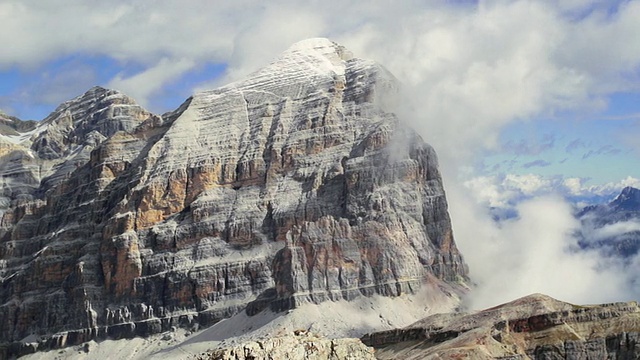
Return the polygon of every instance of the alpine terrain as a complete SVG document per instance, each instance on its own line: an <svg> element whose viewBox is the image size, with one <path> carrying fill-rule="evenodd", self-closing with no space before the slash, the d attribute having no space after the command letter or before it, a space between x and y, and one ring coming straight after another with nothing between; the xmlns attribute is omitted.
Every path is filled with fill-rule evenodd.
<svg viewBox="0 0 640 360"><path fill-rule="evenodd" d="M625 258L629 258L637 254L640 249L640 190L632 187L625 187L618 196L609 203L589 206L581 210L578 214L582 227L580 243L583 248L593 248L603 250L605 254Z"/></svg>
<svg viewBox="0 0 640 360"><path fill-rule="evenodd" d="M80 344L86 341L143 337L176 329L208 326L237 314L247 318L315 304L362 301L374 297L399 298L428 289L422 308L438 307L436 299L449 299L453 308L467 280L467 268L455 244L436 155L433 149L393 114L400 102L397 79L375 62L354 58L348 50L325 39L311 39L293 45L274 62L241 81L191 96L177 110L157 116L118 91L96 87L62 104L41 122L27 122L2 114L0 118L0 358ZM354 315L352 326L363 321Z"/></svg>

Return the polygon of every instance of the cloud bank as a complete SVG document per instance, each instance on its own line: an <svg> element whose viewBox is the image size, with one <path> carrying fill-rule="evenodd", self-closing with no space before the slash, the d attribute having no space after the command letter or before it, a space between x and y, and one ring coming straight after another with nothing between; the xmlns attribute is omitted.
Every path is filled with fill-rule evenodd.
<svg viewBox="0 0 640 360"><path fill-rule="evenodd" d="M549 177L533 174L508 174L504 175L479 176L463 181L461 191L473 193L473 201L485 207L509 208L515 206L524 200L551 194L574 202L578 206L590 205L593 201L600 203L612 200L623 188L628 186L640 188L640 179L630 176L617 182L612 182L594 185L588 185L588 179L558 176Z"/></svg>
<svg viewBox="0 0 640 360"><path fill-rule="evenodd" d="M524 201L518 205L519 217L499 223L491 221L485 211L478 207L472 207L465 209L457 208L452 211L452 217L457 224L456 229L459 238L477 240L461 242L460 247L463 254L473 254L466 257L477 285L467 300L467 306L473 309L481 309L536 292L547 294L556 298L575 303L598 303L638 299L640 289L632 285L637 281L634 269L639 259L632 259L631 264L612 257L603 257L599 250L580 250L575 233L580 230L580 223L572 216L572 207L560 198L549 196ZM605 232L612 233L610 228ZM464 224L457 223L464 220Z"/></svg>

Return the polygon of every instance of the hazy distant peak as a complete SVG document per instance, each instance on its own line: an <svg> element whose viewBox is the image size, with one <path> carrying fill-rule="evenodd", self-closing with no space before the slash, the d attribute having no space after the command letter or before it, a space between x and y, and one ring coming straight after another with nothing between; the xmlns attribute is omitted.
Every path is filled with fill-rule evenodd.
<svg viewBox="0 0 640 360"><path fill-rule="evenodd" d="M620 209L627 210L640 210L640 190L629 186L624 188L621 192L610 204L610 206Z"/></svg>

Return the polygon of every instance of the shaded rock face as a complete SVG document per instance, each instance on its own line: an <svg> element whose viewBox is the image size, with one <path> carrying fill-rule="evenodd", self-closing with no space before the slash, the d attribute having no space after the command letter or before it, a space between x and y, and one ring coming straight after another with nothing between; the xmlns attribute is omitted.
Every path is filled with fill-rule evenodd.
<svg viewBox="0 0 640 360"><path fill-rule="evenodd" d="M589 206L580 211L577 215L582 224L582 230L579 236L579 244L584 248L601 250L604 254L616 256L628 259L637 254L640 250L640 190L632 187L625 187L617 197L609 203Z"/></svg>
<svg viewBox="0 0 640 360"><path fill-rule="evenodd" d="M497 307L471 314L444 314L428 317L406 328L365 335L362 339L363 343L376 349L376 358L381 359L432 359L451 358L484 359L637 359L640 355L640 308L636 302L607 304L592 306L579 306L561 302L544 295L535 294Z"/></svg>
<svg viewBox="0 0 640 360"><path fill-rule="evenodd" d="M435 152L420 137L400 123L391 111L398 90L395 78L374 62L353 58L346 49L325 39L311 39L295 45L271 65L251 75L247 80L193 96L176 110L161 116L153 115L122 94L98 87L64 104L28 134L5 139L12 150L0 164L12 164L3 174L5 196L0 248L0 335L7 353L75 344L95 338L124 338L166 331L172 326L210 325L247 307L254 313L264 308L285 309L306 301L319 302L375 294L393 296L415 290L427 275L452 284L466 280L467 269L455 245Z"/></svg>

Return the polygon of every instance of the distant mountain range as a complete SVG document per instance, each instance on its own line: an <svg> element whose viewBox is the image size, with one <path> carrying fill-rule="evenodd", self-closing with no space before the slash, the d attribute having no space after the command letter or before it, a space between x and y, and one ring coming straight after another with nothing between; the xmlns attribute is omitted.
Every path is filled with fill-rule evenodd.
<svg viewBox="0 0 640 360"><path fill-rule="evenodd" d="M584 248L600 248L610 255L618 255L626 258L637 254L640 249L640 190L632 187L625 187L615 199L608 203L604 204L588 206L581 210L577 215L582 224L579 244Z"/></svg>

